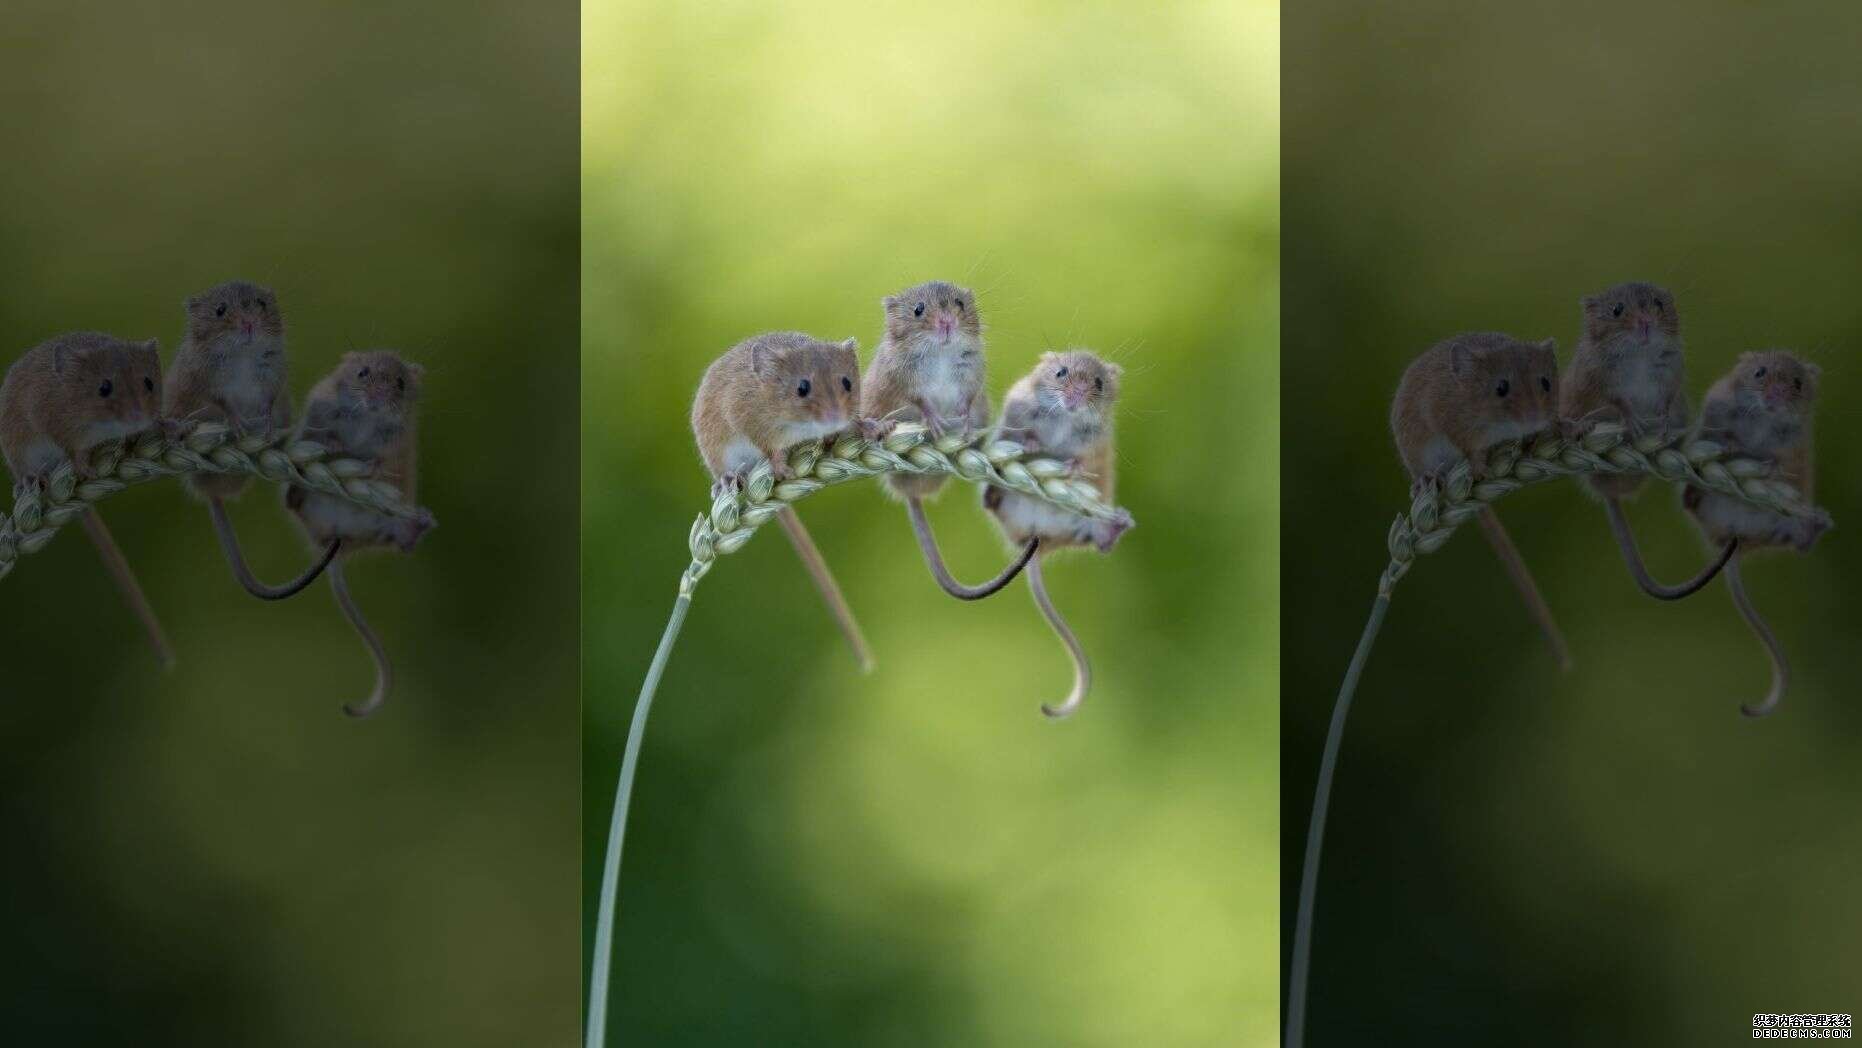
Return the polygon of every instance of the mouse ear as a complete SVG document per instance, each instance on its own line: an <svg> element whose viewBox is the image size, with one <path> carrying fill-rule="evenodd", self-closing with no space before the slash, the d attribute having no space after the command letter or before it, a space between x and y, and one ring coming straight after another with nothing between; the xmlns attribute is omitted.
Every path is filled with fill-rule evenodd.
<svg viewBox="0 0 1862 1048"><path fill-rule="evenodd" d="M1450 344L1449 359L1451 372L1458 374L1465 370L1472 362L1472 350L1465 341L1457 341Z"/></svg>
<svg viewBox="0 0 1862 1048"><path fill-rule="evenodd" d="M889 311L897 307L899 301L896 295L887 295L882 300L882 306Z"/></svg>
<svg viewBox="0 0 1862 1048"><path fill-rule="evenodd" d="M1122 376L1123 372L1122 366L1116 363L1108 362L1104 362L1103 366L1107 377L1116 380Z"/></svg>
<svg viewBox="0 0 1862 1048"><path fill-rule="evenodd" d="M1548 357L1555 368L1557 363L1557 346L1556 339L1548 337L1537 344L1537 348L1541 351Z"/></svg>
<svg viewBox="0 0 1862 1048"><path fill-rule="evenodd" d="M62 373L70 356L68 348L64 342L54 344L52 352L52 362L54 373Z"/></svg>
<svg viewBox="0 0 1862 1048"><path fill-rule="evenodd" d="M750 350L751 371L757 376L767 378L775 360L775 350L765 341L760 340L753 343Z"/></svg>
<svg viewBox="0 0 1862 1048"><path fill-rule="evenodd" d="M849 337L839 342L839 348L849 352L857 352L858 348L858 340L854 337Z"/></svg>

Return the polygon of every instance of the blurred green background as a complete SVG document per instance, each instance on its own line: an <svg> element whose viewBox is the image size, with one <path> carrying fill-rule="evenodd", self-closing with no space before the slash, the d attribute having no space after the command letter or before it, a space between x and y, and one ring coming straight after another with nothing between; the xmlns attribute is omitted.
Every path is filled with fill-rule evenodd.
<svg viewBox="0 0 1862 1048"><path fill-rule="evenodd" d="M1577 668L1561 675L1476 528L1420 562L1399 587L1346 732L1320 884L1309 1034L1312 1043L1703 1044L1745 1040L1755 1011L1857 1011L1856 973L1862 970L1862 833L1856 825L1862 710L1854 701L1859 549L1848 530L1833 531L1810 558L1777 554L1748 565L1746 583L1795 663L1796 681L1778 714L1756 723L1737 712L1767 687L1767 660L1719 584L1680 605L1659 605L1632 587L1598 506L1565 481L1510 497L1499 509L1570 639ZM1448 333L1489 328L1557 340L1565 363L1579 331L1579 297L1628 278L1662 282L1679 296L1693 402L1742 350L1777 344L1805 352L1824 365L1816 492L1841 525L1857 523L1853 347L1862 336L1858 311L1862 72L1853 60L1859 13L1812 4L1643 5L1364 4L1322 0L1290 8L1285 28L1284 480L1283 929L1289 932L1318 755L1334 696L1386 560L1384 530L1407 502L1407 482L1387 434L1388 401L1408 360ZM1654 572L1675 581L1699 567L1704 549L1667 488L1651 488L1629 509Z"/></svg>
<svg viewBox="0 0 1862 1048"><path fill-rule="evenodd" d="M374 720L351 722L338 708L370 687L370 660L321 583L295 600L264 606L236 588L201 508L170 480L132 489L101 507L177 646L179 667L162 674L80 530L72 526L1 582L6 702L0 706L0 803L7 832L0 1022L14 1042L267 1045L572 1044L577 1032L576 498L577 162L576 5L560 3L465 11L432 0L359 4L9 5L0 57L8 162L0 166L0 338L11 357L57 332L97 327L126 337L160 336L166 362L182 334L184 297L233 276L274 285L286 313L297 399L347 348L390 346L427 365L419 493L442 523L413 557L373 556L351 566L350 583L398 665L398 690ZM253 488L233 511L256 571L276 581L302 567L307 547L270 488Z"/></svg>
<svg viewBox="0 0 1862 1048"><path fill-rule="evenodd" d="M882 295L927 278L950 278L975 288L987 329L992 392L998 397L1047 347L1084 343L1124 362L1118 498L1140 523L1112 556L1079 555L1054 565L1050 586L1096 662L1097 688L1073 721L1046 723L1037 705L1066 691L1067 661L1021 586L974 606L950 601L927 577L901 507L864 482L811 497L801 511L876 647L878 670L860 675L789 547L773 529L719 564L701 585L647 731L621 879L612 1025L617 1043L874 1045L1269 1045L1275 1038L1276 663L1277 11L1273 4L839 4L589 4L584 15L584 915L592 923L615 777L630 711L688 558L686 535L709 487L687 426L691 396L707 363L746 335L784 327L860 340L865 361L880 336ZM1000 567L1005 550L969 489L950 489L931 511L955 572L973 580Z"/></svg>

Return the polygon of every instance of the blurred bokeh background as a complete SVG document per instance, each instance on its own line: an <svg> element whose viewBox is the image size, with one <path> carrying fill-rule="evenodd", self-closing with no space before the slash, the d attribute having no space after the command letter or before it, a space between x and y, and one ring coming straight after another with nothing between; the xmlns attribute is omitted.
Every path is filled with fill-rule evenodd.
<svg viewBox="0 0 1862 1048"><path fill-rule="evenodd" d="M1767 660L1719 584L1680 605L1659 605L1632 587L1596 503L1564 481L1509 497L1499 509L1570 639L1577 668L1560 675L1478 529L1468 529L1403 580L1351 713L1326 837L1312 977L1310 1043L1705 1044L1746 1038L1755 1011L1855 1011L1862 965L1862 833L1855 820L1862 713L1854 699L1859 551L1848 530L1832 532L1810 558L1779 554L1747 565L1747 584L1793 659L1797 680L1776 716L1752 723L1737 711L1767 687ZM1774 344L1805 352L1825 367L1817 451L1818 496L1842 525L1857 521L1853 347L1862 336L1858 310L1862 74L1853 59L1858 14L1813 4L1715 5L1681 18L1657 5L1364 4L1322 0L1290 8L1284 35L1284 432L1282 922L1289 933L1319 749L1337 688L1385 564L1384 531L1408 498L1387 426L1388 402L1406 362L1446 334L1486 328L1557 340L1568 363L1583 295L1631 278L1662 282L1678 295L1694 402L1740 351ZM1629 509L1654 572L1674 581L1699 567L1704 550L1667 488L1651 488Z"/></svg>
<svg viewBox="0 0 1862 1048"><path fill-rule="evenodd" d="M927 577L901 507L864 482L819 494L801 509L878 653L877 671L861 676L784 539L773 529L718 565L700 587L647 730L621 881L613 1025L626 1043L870 1045L1231 1045L1274 1041L1276 769L1277 11L1271 3L963 3L591 4L585 9L584 342L585 920L592 921L615 779L631 707L688 560L686 532L709 498L687 423L692 392L709 361L746 335L785 327L860 340L865 361L881 334L881 296L922 279L949 278L974 287L987 328L991 390L998 396L1045 348L1080 342L1124 362L1118 498L1140 522L1112 556L1077 555L1053 566L1049 584L1095 660L1098 686L1076 719L1049 724L1037 708L1066 690L1068 663L1021 586L974 606L950 601ZM971 489L956 487L931 508L954 571L971 579L999 568L1005 551Z"/></svg>
<svg viewBox="0 0 1862 1048"><path fill-rule="evenodd" d="M235 586L201 508L172 480L136 487L101 506L173 638L180 664L163 674L80 529L72 526L0 583L6 609L0 637L0 816L6 828L0 1022L13 1040L65 1043L351 1045L573 1044L578 1003L576 680L577 5L559 2L471 10L425 0L363 4L9 5L0 57L7 161L0 170L0 341L13 356L56 332L90 328L161 340L165 362L181 337L185 296L235 276L272 284L285 310L297 398L349 348L390 346L427 365L419 493L442 522L412 557L377 555L351 565L350 584L398 665L398 689L374 720L351 722L338 708L370 687L370 660L321 583L292 601L263 606ZM233 510L254 569L275 581L301 568L308 548L268 487L254 487Z"/></svg>

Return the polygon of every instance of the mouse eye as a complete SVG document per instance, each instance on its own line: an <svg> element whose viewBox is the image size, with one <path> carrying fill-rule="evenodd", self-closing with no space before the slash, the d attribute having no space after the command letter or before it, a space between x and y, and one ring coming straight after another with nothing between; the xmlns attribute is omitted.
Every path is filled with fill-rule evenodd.
<svg viewBox="0 0 1862 1048"><path fill-rule="evenodd" d="M1067 367L1063 366L1057 370L1056 375L1057 378L1066 378L1070 370Z"/></svg>
<svg viewBox="0 0 1862 1048"><path fill-rule="evenodd" d="M1803 387L1803 381L1801 377L1793 379L1795 389L1801 392Z"/></svg>
<svg viewBox="0 0 1862 1048"><path fill-rule="evenodd" d="M143 383L145 391L153 392L154 388L154 384L151 378L145 376Z"/></svg>
<svg viewBox="0 0 1862 1048"><path fill-rule="evenodd" d="M1551 388L1551 383L1548 377L1542 376L1540 385L1543 391L1550 392Z"/></svg>
<svg viewBox="0 0 1862 1048"><path fill-rule="evenodd" d="M266 303L264 299L261 298L257 300L257 306L262 313L266 310Z"/></svg>
<svg viewBox="0 0 1862 1048"><path fill-rule="evenodd" d="M224 317L226 313L226 307L223 303L216 307L215 313L216 317Z"/></svg>
<svg viewBox="0 0 1862 1048"><path fill-rule="evenodd" d="M1663 313L1663 303L1659 298L1655 298L1654 303L1656 311L1659 315Z"/></svg>
<svg viewBox="0 0 1862 1048"><path fill-rule="evenodd" d="M852 392L852 384L850 378L846 376L842 376L841 382L844 391Z"/></svg>
<svg viewBox="0 0 1862 1048"><path fill-rule="evenodd" d="M405 377L403 376L396 379L396 386L397 392L405 392Z"/></svg>
<svg viewBox="0 0 1862 1048"><path fill-rule="evenodd" d="M924 313L925 307L923 301L916 304L913 315L916 317L922 317Z"/></svg>
<svg viewBox="0 0 1862 1048"><path fill-rule="evenodd" d="M1094 382L1095 390L1102 392L1104 387L1103 382L1103 377L1095 377Z"/></svg>
<svg viewBox="0 0 1862 1048"><path fill-rule="evenodd" d="M1614 305L1611 316L1620 318L1623 314L1624 310L1623 304L1619 302Z"/></svg>
<svg viewBox="0 0 1862 1048"><path fill-rule="evenodd" d="M369 376L371 368L365 366L358 371L357 377L365 379Z"/></svg>
<svg viewBox="0 0 1862 1048"><path fill-rule="evenodd" d="M797 387L797 393L799 397L807 397L811 390L811 382L807 379L801 379Z"/></svg>
<svg viewBox="0 0 1862 1048"><path fill-rule="evenodd" d="M113 388L113 384L109 379L104 379L99 388L99 393L100 397L109 397Z"/></svg>
<svg viewBox="0 0 1862 1048"><path fill-rule="evenodd" d="M961 312L964 308L964 302L960 297L954 300L955 307Z"/></svg>
<svg viewBox="0 0 1862 1048"><path fill-rule="evenodd" d="M1508 395L1510 388L1510 384L1507 379L1502 379L1497 384L1495 388L1496 395L1503 398Z"/></svg>
<svg viewBox="0 0 1862 1048"><path fill-rule="evenodd" d="M1763 378L1766 376L1768 368L1761 366L1755 371L1755 378Z"/></svg>

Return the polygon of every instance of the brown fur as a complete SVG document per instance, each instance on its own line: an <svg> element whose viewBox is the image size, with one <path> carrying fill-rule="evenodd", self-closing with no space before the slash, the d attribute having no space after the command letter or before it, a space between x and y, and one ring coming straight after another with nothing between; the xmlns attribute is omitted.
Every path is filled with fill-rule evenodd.
<svg viewBox="0 0 1862 1048"><path fill-rule="evenodd" d="M386 350L346 353L339 365L311 389L297 433L299 439L312 440L341 453L376 464L374 477L395 485L409 505L417 501L417 429L415 412L421 390L422 368ZM320 549L333 539L342 539L344 556L360 548L393 544L408 552L432 522L425 518L401 518L366 510L344 499L293 485L287 488L285 500Z"/></svg>
<svg viewBox="0 0 1862 1048"><path fill-rule="evenodd" d="M57 336L27 351L8 371L0 387L0 448L18 487L43 483L56 461L30 462L32 445L48 442L84 476L89 476L88 450L105 440L145 432L159 425L163 378L156 339L132 344L105 334L86 332Z"/></svg>
<svg viewBox="0 0 1862 1048"><path fill-rule="evenodd" d="M1742 353L1735 367L1712 386L1704 400L1696 435L1753 458L1775 462L1783 479L1795 486L1807 502L1814 498L1812 422L1821 369L1782 349ZM1733 497L1690 486L1683 492L1683 503L1708 539L1717 545L1737 537L1742 548L1791 546L1807 551L1823 528L1811 521L1758 510Z"/></svg>
<svg viewBox="0 0 1862 1048"><path fill-rule="evenodd" d="M753 464L742 457L730 462L733 443L743 441L769 462L779 480L789 475L785 449L808 438L795 435L805 429L836 431L854 426L861 385L855 339L831 344L794 331L757 335L734 346L709 367L699 385L692 413L692 424L699 452L715 480L722 484L739 482Z"/></svg>
<svg viewBox="0 0 1862 1048"><path fill-rule="evenodd" d="M1036 367L1013 386L1004 399L999 435L1038 453L1067 463L1099 489L1101 500L1110 506L1115 497L1115 461L1112 410L1117 400L1122 369L1083 349L1044 353ZM1112 521L1089 519L1050 507L1034 497L992 486L984 491L984 503L1008 538L1018 546L1039 537L1042 551L1092 544L1107 552L1131 523L1128 518Z"/></svg>
<svg viewBox="0 0 1862 1048"><path fill-rule="evenodd" d="M1393 402L1390 421L1398 451L1412 478L1420 484L1440 479L1458 455L1467 459L1479 478L1486 449L1506 439L1528 436L1556 426L1559 382L1554 340L1528 344L1497 332L1462 334L1444 340L1419 356L1403 374Z"/></svg>
<svg viewBox="0 0 1862 1048"><path fill-rule="evenodd" d="M885 334L869 366L859 412L862 417L889 425L901 422L923 422L936 437L951 429L977 431L987 426L990 413L980 312L970 290L947 282L935 281L905 289L884 299ZM901 497L926 498L941 489L947 477L887 476L886 489Z"/></svg>
<svg viewBox="0 0 1862 1048"><path fill-rule="evenodd" d="M1685 390L1684 355L1677 304L1669 291L1653 284L1632 282L1618 285L1582 300L1583 331L1562 384L1561 414L1574 423L1607 420L1619 422L1638 435L1649 431L1677 434L1687 427L1688 408ZM1646 480L1641 476L1587 476L1586 487L1602 497L1621 498L1635 493Z"/></svg>
<svg viewBox="0 0 1862 1048"><path fill-rule="evenodd" d="M239 280L218 285L186 300L187 328L170 368L164 413L175 419L223 422L242 434L250 431L266 434L288 430L292 412L285 352L283 315L275 294L269 289ZM187 477L187 487L199 496L225 498L240 494L250 481L243 475Z"/></svg>

